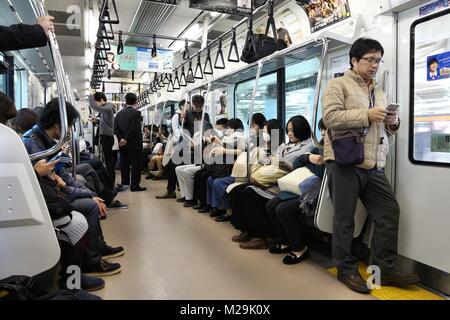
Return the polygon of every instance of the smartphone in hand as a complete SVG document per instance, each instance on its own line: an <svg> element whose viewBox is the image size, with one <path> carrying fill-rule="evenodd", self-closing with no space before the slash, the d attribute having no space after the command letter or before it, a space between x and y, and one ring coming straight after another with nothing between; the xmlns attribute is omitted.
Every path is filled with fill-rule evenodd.
<svg viewBox="0 0 450 320"><path fill-rule="evenodd" d="M390 112L397 112L399 107L399 104L393 103L392 103L387 107L387 111Z"/></svg>

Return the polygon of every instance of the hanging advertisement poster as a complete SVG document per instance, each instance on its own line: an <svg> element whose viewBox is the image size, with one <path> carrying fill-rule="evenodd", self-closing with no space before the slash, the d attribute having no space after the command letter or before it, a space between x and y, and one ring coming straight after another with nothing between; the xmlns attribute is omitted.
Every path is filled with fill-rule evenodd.
<svg viewBox="0 0 450 320"><path fill-rule="evenodd" d="M348 0L296 0L297 4L301 6L305 11L309 19L311 32L313 33L339 22L351 17L351 14L348 2Z"/></svg>
<svg viewBox="0 0 450 320"><path fill-rule="evenodd" d="M445 52L440 54L427 57L427 81L434 81L439 80L446 79L450 78L450 52Z"/></svg>
<svg viewBox="0 0 450 320"><path fill-rule="evenodd" d="M169 49L157 49L157 55L154 57L152 57L152 48L137 48L137 66L136 70L144 72L171 73L173 72L174 54L173 50Z"/></svg>
<svg viewBox="0 0 450 320"><path fill-rule="evenodd" d="M117 47L112 46L112 50L107 53L107 70L141 71L144 72L171 73L173 72L174 58L174 52L170 49L161 48L157 49L157 56L152 57L152 48L141 48L125 46L123 54L117 56Z"/></svg>
<svg viewBox="0 0 450 320"><path fill-rule="evenodd" d="M420 16L424 16L435 12L443 9L449 7L449 0L440 0L438 1L437 1L422 7L419 9L420 15Z"/></svg>
<svg viewBox="0 0 450 320"><path fill-rule="evenodd" d="M222 13L237 15L248 15L252 13L252 0L190 0L190 7L196 9L208 11L212 11Z"/></svg>

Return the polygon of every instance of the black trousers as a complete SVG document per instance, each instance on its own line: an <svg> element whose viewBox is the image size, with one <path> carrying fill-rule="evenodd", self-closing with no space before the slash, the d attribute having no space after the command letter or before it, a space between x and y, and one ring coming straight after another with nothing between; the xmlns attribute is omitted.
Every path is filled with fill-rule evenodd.
<svg viewBox="0 0 450 320"><path fill-rule="evenodd" d="M241 197L241 193L246 187L250 185L251 184L246 184L235 187L229 194L232 209L231 224L238 230L243 231L247 231L244 226L248 225L248 222L244 221L245 217L242 213L243 209L241 208L242 204Z"/></svg>
<svg viewBox="0 0 450 320"><path fill-rule="evenodd" d="M112 180L112 185L108 185L108 187L113 188L115 183L115 160L112 149L114 145L114 137L101 135L100 139L100 143L105 163L110 180L111 182Z"/></svg>
<svg viewBox="0 0 450 320"><path fill-rule="evenodd" d="M207 181L209 177L209 175L203 168L195 173L194 180L194 201L199 201L201 206L202 204L203 206L207 204Z"/></svg>
<svg viewBox="0 0 450 320"><path fill-rule="evenodd" d="M290 200L284 201L277 197L268 202L266 206L266 210L277 233L276 242L279 244L291 246L292 251L298 252L305 249L306 245L303 235L302 221L307 218L300 210L298 204L298 197Z"/></svg>
<svg viewBox="0 0 450 320"><path fill-rule="evenodd" d="M252 237L261 238L272 238L276 236L275 230L265 208L269 200L261 196L251 188L246 187L240 194L240 200L242 203L241 210L239 214L242 218L244 225L242 226L244 230L249 232Z"/></svg>
<svg viewBox="0 0 450 320"><path fill-rule="evenodd" d="M121 166L121 171L122 185L130 185L131 189L138 187L140 185L141 177L142 155L142 150L132 150L125 148L120 148ZM130 167L131 169L131 185L130 182Z"/></svg>
<svg viewBox="0 0 450 320"><path fill-rule="evenodd" d="M358 260L351 253L354 229L354 218L358 196L374 222L374 232L371 245L371 252L373 264L379 266L383 274L392 273L397 255L397 246L400 209L392 188L382 170L367 170L339 165L335 162L329 162L327 166L330 193L334 206L332 249L333 259L337 266L339 274L346 275L358 274Z"/></svg>
<svg viewBox="0 0 450 320"><path fill-rule="evenodd" d="M172 193L176 191L177 178L175 168L176 170L176 165L170 160L164 169L166 171L168 179L167 187L167 191L170 193Z"/></svg>

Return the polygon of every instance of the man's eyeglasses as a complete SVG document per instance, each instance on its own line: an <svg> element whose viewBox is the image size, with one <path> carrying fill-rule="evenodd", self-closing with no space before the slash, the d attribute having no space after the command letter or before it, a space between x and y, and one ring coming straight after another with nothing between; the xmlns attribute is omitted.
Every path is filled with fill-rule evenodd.
<svg viewBox="0 0 450 320"><path fill-rule="evenodd" d="M382 58L379 58L370 57L366 58L360 58L366 61L371 64L380 64L384 62Z"/></svg>

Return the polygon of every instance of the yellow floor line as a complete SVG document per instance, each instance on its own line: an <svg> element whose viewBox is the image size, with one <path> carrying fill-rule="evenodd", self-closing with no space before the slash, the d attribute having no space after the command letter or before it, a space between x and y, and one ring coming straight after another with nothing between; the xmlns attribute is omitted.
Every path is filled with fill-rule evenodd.
<svg viewBox="0 0 450 320"><path fill-rule="evenodd" d="M408 289L404 289L393 287L382 286L381 289L376 289L372 290L371 295L381 300L445 300L444 298L438 295L428 291L418 286L412 286ZM367 268L365 265L361 264L359 270L362 277L366 280L370 275L366 272ZM330 272L335 275L337 275L337 268L333 268L328 270Z"/></svg>

